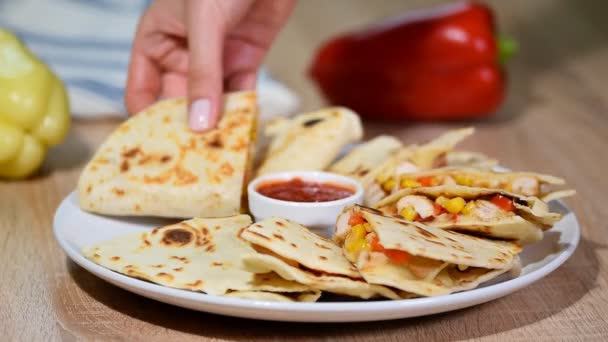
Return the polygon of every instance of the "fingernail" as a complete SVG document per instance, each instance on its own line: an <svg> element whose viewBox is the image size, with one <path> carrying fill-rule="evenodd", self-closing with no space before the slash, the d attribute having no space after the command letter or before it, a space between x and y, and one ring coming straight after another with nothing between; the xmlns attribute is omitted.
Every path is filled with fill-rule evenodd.
<svg viewBox="0 0 608 342"><path fill-rule="evenodd" d="M211 102L207 99L198 99L191 104L189 116L189 126L191 130L198 131L202 131L206 130L210 128Z"/></svg>

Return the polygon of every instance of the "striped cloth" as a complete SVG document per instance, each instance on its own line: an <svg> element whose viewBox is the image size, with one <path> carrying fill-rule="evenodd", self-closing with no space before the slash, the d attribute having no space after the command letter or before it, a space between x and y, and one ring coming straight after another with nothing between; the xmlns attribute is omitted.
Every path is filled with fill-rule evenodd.
<svg viewBox="0 0 608 342"><path fill-rule="evenodd" d="M72 109L76 117L95 117L111 115L124 115L123 98L131 43L139 17L151 0L0 0L0 26L9 29L23 39L30 49L51 66L67 85ZM298 99L289 89L271 78L263 70L260 74L258 89L263 118L292 113L298 105Z"/></svg>

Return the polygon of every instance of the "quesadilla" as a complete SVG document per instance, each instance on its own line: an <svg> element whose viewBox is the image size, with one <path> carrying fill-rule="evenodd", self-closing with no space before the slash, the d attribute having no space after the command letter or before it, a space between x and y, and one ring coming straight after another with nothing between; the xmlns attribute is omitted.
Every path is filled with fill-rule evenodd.
<svg viewBox="0 0 608 342"><path fill-rule="evenodd" d="M500 241L492 241L440 229L383 215L376 210L360 206L354 206L346 209L337 220L335 240L343 246L344 253L349 260L354 263L361 274L368 283L388 286L422 296L432 296L472 289L480 284L508 271L518 269L519 261L517 255L522 249L515 243Z"/></svg>
<svg viewBox="0 0 608 342"><path fill-rule="evenodd" d="M382 135L375 138L356 147L342 158L331 165L328 171L348 176L359 180L369 173L372 169L386 160L402 146L401 141L394 137Z"/></svg>
<svg viewBox="0 0 608 342"><path fill-rule="evenodd" d="M546 203L535 197L522 196L496 189L476 188L457 185L442 185L444 186L408 188L401 190L387 197L374 206L385 214L399 216L408 221L420 221L438 228L454 230L488 236L499 239L514 240L522 244L526 244L542 240L543 231L550 228L553 224L561 219L561 214L550 212Z"/></svg>
<svg viewBox="0 0 608 342"><path fill-rule="evenodd" d="M267 128L266 135L274 136L265 157L256 174L261 175L276 172L298 170L323 170L327 168L345 146L361 139L363 134L361 123L358 115L348 109L339 107L332 107L313 112L302 114L290 119L285 119L275 122Z"/></svg>
<svg viewBox="0 0 608 342"><path fill-rule="evenodd" d="M362 180L365 191L364 204L371 206L383 198L390 194L397 184L396 180L403 174L445 166L445 155L452 150L454 146L475 132L473 128L462 128L464 129L451 130L426 144L422 145L412 145L404 147L399 150L390 158L369 172Z"/></svg>
<svg viewBox="0 0 608 342"><path fill-rule="evenodd" d="M285 279L297 282L318 290L363 298L384 297L393 299L406 298L412 294L397 292L385 287L366 283L357 270L343 255L341 249L334 242L321 237L311 232L305 227L282 218L273 217L254 224L243 230L240 237L252 244L259 254L246 256L243 260L252 272L274 272Z"/></svg>
<svg viewBox="0 0 608 342"><path fill-rule="evenodd" d="M574 195L574 190L565 190L554 192L546 192L543 188L550 185L564 185L565 181L563 179L548 175L529 172L499 172L485 171L469 168L458 168L448 167L401 175L397 182L393 192L406 188L425 186L458 185L483 188L500 189L519 195L539 197L543 200L552 199Z"/></svg>
<svg viewBox="0 0 608 342"><path fill-rule="evenodd" d="M319 295L319 291L298 283L285 280L273 273L255 274L246 270L242 261L245 257L256 254L255 250L245 242L238 238L238 233L252 222L248 215L239 215L231 217L214 219L203 219L197 218L152 230L134 233L85 247L82 252L85 257L106 268L123 274L173 288L192 290L214 295L229 295L239 297L266 299L273 297L277 300L309 300ZM310 296L299 297L305 294Z"/></svg>
<svg viewBox="0 0 608 342"><path fill-rule="evenodd" d="M78 182L78 190L81 209L102 214L191 218L189 217L220 217L237 214L241 209L243 190L246 185L253 147L252 134L256 117L256 98L254 92L240 92L226 95L224 99L224 113L216 129L203 133L192 132L187 125L187 104L185 98L173 99L160 102L132 117L117 128L101 146L85 168Z"/></svg>

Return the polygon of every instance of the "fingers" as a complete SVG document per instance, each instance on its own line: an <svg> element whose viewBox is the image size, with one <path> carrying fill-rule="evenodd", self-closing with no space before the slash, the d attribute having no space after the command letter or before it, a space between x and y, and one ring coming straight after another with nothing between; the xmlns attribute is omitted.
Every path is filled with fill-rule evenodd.
<svg viewBox="0 0 608 342"><path fill-rule="evenodd" d="M130 59L125 95L125 103L127 110L130 114L134 114L144 109L156 101L159 95L161 88L161 72L156 63L143 53L142 46L142 42L144 38L145 30L146 15L143 16L135 36Z"/></svg>

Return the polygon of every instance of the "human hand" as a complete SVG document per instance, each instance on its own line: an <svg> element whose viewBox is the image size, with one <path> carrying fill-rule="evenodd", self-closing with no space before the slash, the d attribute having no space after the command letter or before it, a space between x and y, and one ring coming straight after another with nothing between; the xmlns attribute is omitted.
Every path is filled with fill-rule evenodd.
<svg viewBox="0 0 608 342"><path fill-rule="evenodd" d="M284 24L295 4L294 0L155 0L141 17L134 40L128 74L125 102L129 113L137 113L160 98L167 98L187 95L189 106L188 123L193 131L204 131L214 127L218 121L221 108L221 97L224 91L235 91L255 88L257 70L276 35Z"/></svg>

